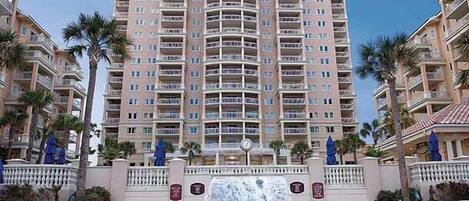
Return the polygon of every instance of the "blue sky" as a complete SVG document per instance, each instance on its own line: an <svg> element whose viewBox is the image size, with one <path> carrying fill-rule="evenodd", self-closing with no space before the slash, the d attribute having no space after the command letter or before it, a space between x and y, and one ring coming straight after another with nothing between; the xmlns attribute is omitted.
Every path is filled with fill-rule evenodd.
<svg viewBox="0 0 469 201"><path fill-rule="evenodd" d="M350 24L350 36L352 43L352 50L354 66L358 66L357 49L360 44L377 36L385 34L393 34L399 32L404 32L411 33L425 20L438 12L440 8L437 0L348 0L348 13ZM20 0L20 8L28 14L32 16L51 34L53 38L60 46L64 47L63 41L61 35L62 28L71 21L75 20L80 12L90 13L96 10L109 17L112 15L113 0ZM363 80L355 79L355 88L358 98L358 114L360 122L370 121L376 117L374 102L372 98L372 92L376 84L373 80ZM103 111L103 94L105 87L105 79L99 79L105 77L105 66L101 65L98 77L95 99L93 118L93 122L101 122ZM81 61L86 77L88 72L86 61Z"/></svg>

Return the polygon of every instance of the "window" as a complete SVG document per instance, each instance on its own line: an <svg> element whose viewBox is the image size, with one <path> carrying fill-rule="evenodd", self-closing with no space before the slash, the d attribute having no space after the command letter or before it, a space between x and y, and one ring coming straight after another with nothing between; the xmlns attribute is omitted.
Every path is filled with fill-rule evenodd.
<svg viewBox="0 0 469 201"><path fill-rule="evenodd" d="M264 87L264 91L272 91L273 87L271 84L265 84Z"/></svg>
<svg viewBox="0 0 469 201"><path fill-rule="evenodd" d="M142 142L142 149L145 150L150 150L152 147L152 143L150 142Z"/></svg>
<svg viewBox="0 0 469 201"><path fill-rule="evenodd" d="M317 105L318 103L318 99L316 98L309 98L309 104L312 105Z"/></svg>
<svg viewBox="0 0 469 201"><path fill-rule="evenodd" d="M311 126L310 128L310 132L313 133L319 133L319 127L317 126Z"/></svg>
<svg viewBox="0 0 469 201"><path fill-rule="evenodd" d="M133 34L134 38L143 38L143 34L144 36L143 32L134 32Z"/></svg>
<svg viewBox="0 0 469 201"><path fill-rule="evenodd" d="M129 99L128 104L131 105L137 105L138 103L138 99L134 98L130 98L132 99Z"/></svg>
<svg viewBox="0 0 469 201"><path fill-rule="evenodd" d="M326 132L329 133L334 133L335 132L335 128L332 126L326 126Z"/></svg>
<svg viewBox="0 0 469 201"><path fill-rule="evenodd" d="M136 9L136 13L144 13L144 11L145 13L144 8L137 7Z"/></svg>
<svg viewBox="0 0 469 201"><path fill-rule="evenodd" d="M321 91L328 92L332 91L332 86L329 84L323 84L323 90Z"/></svg>
<svg viewBox="0 0 469 201"><path fill-rule="evenodd" d="M131 120L136 120L138 116L138 114L136 113L128 113L128 119Z"/></svg>
<svg viewBox="0 0 469 201"><path fill-rule="evenodd" d="M157 49L157 45L153 44L152 44L147 47L149 47L149 51L156 51Z"/></svg>
<svg viewBox="0 0 469 201"><path fill-rule="evenodd" d="M152 127L143 127L143 134L152 134L153 132Z"/></svg>
<svg viewBox="0 0 469 201"><path fill-rule="evenodd" d="M190 99L190 104L193 105L199 105L199 99Z"/></svg>
<svg viewBox="0 0 469 201"><path fill-rule="evenodd" d="M198 127L196 126L193 126L189 127L189 133L192 134L197 134L198 132Z"/></svg>
<svg viewBox="0 0 469 201"><path fill-rule="evenodd" d="M309 91L313 92L316 91L317 87L315 84L312 84L308 85L308 87Z"/></svg>
<svg viewBox="0 0 469 201"><path fill-rule="evenodd" d="M199 118L199 114L197 113L191 113L193 112L189 113L189 119L193 120L197 120Z"/></svg>
<svg viewBox="0 0 469 201"><path fill-rule="evenodd" d="M200 75L199 71L191 71L191 76L192 78L196 78L200 77Z"/></svg>
<svg viewBox="0 0 469 201"><path fill-rule="evenodd" d="M141 64L142 60L141 62L141 58L131 58L131 63L134 64Z"/></svg>
<svg viewBox="0 0 469 201"><path fill-rule="evenodd" d="M318 36L319 39L326 39L327 37L327 33L319 33Z"/></svg>
<svg viewBox="0 0 469 201"><path fill-rule="evenodd" d="M264 128L264 132L267 134L275 134L275 127L273 126L265 126Z"/></svg>
<svg viewBox="0 0 469 201"><path fill-rule="evenodd" d="M273 75L272 71L266 71L263 73L265 79L266 78L272 78L273 76Z"/></svg>
<svg viewBox="0 0 469 201"><path fill-rule="evenodd" d="M155 57L150 57L152 58L148 58L148 64L155 64L157 62L157 58Z"/></svg>
<svg viewBox="0 0 469 201"><path fill-rule="evenodd" d="M269 98L265 98L267 99L264 99L264 104L267 105L273 105L274 103L273 99Z"/></svg>
<svg viewBox="0 0 469 201"><path fill-rule="evenodd" d="M153 113L144 113L144 119L152 119L153 117Z"/></svg>
<svg viewBox="0 0 469 201"><path fill-rule="evenodd" d="M138 91L139 89L139 85L137 84L133 84L129 85L129 90L132 91Z"/></svg>
<svg viewBox="0 0 469 201"><path fill-rule="evenodd" d="M195 84L191 84L190 86L190 90L194 92L194 91L198 91L199 89L199 85Z"/></svg>
<svg viewBox="0 0 469 201"><path fill-rule="evenodd" d="M145 105L154 105L154 99L152 98L146 98L145 101Z"/></svg>
<svg viewBox="0 0 469 201"><path fill-rule="evenodd" d="M320 141L311 141L312 145L312 147L317 148L321 147L320 146Z"/></svg>
<svg viewBox="0 0 469 201"><path fill-rule="evenodd" d="M321 64L326 65L324 64L329 64L329 59L327 58L321 58L320 61Z"/></svg>
<svg viewBox="0 0 469 201"><path fill-rule="evenodd" d="M326 25L326 21L318 21L318 27L325 27Z"/></svg>
<svg viewBox="0 0 469 201"><path fill-rule="evenodd" d="M137 19L135 24L138 26L144 26L144 20L140 19Z"/></svg>
<svg viewBox="0 0 469 201"><path fill-rule="evenodd" d="M140 71L131 71L131 77L135 77L133 78L137 77L140 77Z"/></svg>
<svg viewBox="0 0 469 201"><path fill-rule="evenodd" d="M333 119L334 117L333 112L325 112L324 115L325 119Z"/></svg>
<svg viewBox="0 0 469 201"><path fill-rule="evenodd" d="M127 133L130 134L135 134L136 132L136 127L127 127Z"/></svg>
<svg viewBox="0 0 469 201"><path fill-rule="evenodd" d="M22 36L26 36L28 32L28 31L27 27L22 27L21 30L21 34Z"/></svg>
<svg viewBox="0 0 469 201"><path fill-rule="evenodd" d="M325 9L317 9L317 15L325 15Z"/></svg>
<svg viewBox="0 0 469 201"><path fill-rule="evenodd" d="M327 52L328 50L328 46L325 46L323 45L319 47L320 52Z"/></svg>
<svg viewBox="0 0 469 201"><path fill-rule="evenodd" d="M333 104L332 98L325 98L324 100L323 98L323 102L325 105L329 105Z"/></svg>
<svg viewBox="0 0 469 201"><path fill-rule="evenodd" d="M322 78L330 78L331 77L331 73L327 71L322 71L321 74Z"/></svg>

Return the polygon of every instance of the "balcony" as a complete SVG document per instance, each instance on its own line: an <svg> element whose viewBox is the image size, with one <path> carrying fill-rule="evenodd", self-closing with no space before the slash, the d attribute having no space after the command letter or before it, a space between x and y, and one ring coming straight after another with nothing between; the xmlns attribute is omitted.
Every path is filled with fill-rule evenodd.
<svg viewBox="0 0 469 201"><path fill-rule="evenodd" d="M284 35L303 35L303 31L300 29L280 29L279 32L279 34Z"/></svg>
<svg viewBox="0 0 469 201"><path fill-rule="evenodd" d="M341 98L353 98L355 96L352 90L339 90L340 99Z"/></svg>
<svg viewBox="0 0 469 201"><path fill-rule="evenodd" d="M284 49L302 49L302 43L280 43L280 47Z"/></svg>
<svg viewBox="0 0 469 201"><path fill-rule="evenodd" d="M282 103L286 105L304 105L305 103L305 99L303 98L283 98Z"/></svg>
<svg viewBox="0 0 469 201"><path fill-rule="evenodd" d="M180 129L178 128L156 128L156 135L179 135L180 133Z"/></svg>
<svg viewBox="0 0 469 201"><path fill-rule="evenodd" d="M182 70L174 69L162 69L160 70L158 75L161 76L181 76L182 74Z"/></svg>
<svg viewBox="0 0 469 201"><path fill-rule="evenodd" d="M224 118L231 119L236 119L243 118L243 116L242 112L222 112L222 116L220 117Z"/></svg>
<svg viewBox="0 0 469 201"><path fill-rule="evenodd" d="M86 89L83 86L80 81L78 81L71 79L61 79L63 80L58 79L56 82L56 87L60 88L61 87L70 87L76 90L83 95L87 94L86 93Z"/></svg>
<svg viewBox="0 0 469 201"><path fill-rule="evenodd" d="M120 104L108 104L107 106L107 110L110 111L120 111L121 107Z"/></svg>
<svg viewBox="0 0 469 201"><path fill-rule="evenodd" d="M304 61L302 56L282 56L279 58L279 62L291 63L302 62L306 62Z"/></svg>
<svg viewBox="0 0 469 201"><path fill-rule="evenodd" d="M225 104L242 104L243 102L243 98L241 97L223 97L222 99L222 103Z"/></svg>
<svg viewBox="0 0 469 201"><path fill-rule="evenodd" d="M227 90L235 90L239 89L250 90L258 90L258 85L253 83L245 83L243 88L243 86L242 83L222 83L221 85L218 83L209 83L211 84L206 84L206 89L209 90L216 90L220 89Z"/></svg>
<svg viewBox="0 0 469 201"><path fill-rule="evenodd" d="M351 77L338 77L338 82L341 83L351 83L352 81Z"/></svg>
<svg viewBox="0 0 469 201"><path fill-rule="evenodd" d="M42 53L41 51L37 50L29 50L25 51L25 58L27 62L37 63L42 64L39 66L42 66L46 68L50 73L55 73L56 71L56 69L54 64L52 61L52 57L49 56Z"/></svg>
<svg viewBox="0 0 469 201"><path fill-rule="evenodd" d="M243 134L244 132L243 133L243 128L237 127L222 127L221 132L221 134Z"/></svg>
<svg viewBox="0 0 469 201"><path fill-rule="evenodd" d="M335 9L344 9L345 7L343 3L332 3L332 8Z"/></svg>
<svg viewBox="0 0 469 201"><path fill-rule="evenodd" d="M160 4L161 9L162 8L173 9L177 9L186 7L185 3L179 2L163 2L163 0Z"/></svg>
<svg viewBox="0 0 469 201"><path fill-rule="evenodd" d="M278 19L280 23L301 23L301 18L299 17L279 17L279 19Z"/></svg>
<svg viewBox="0 0 469 201"><path fill-rule="evenodd" d="M354 109L354 104L340 104L340 109L344 111L353 111Z"/></svg>
<svg viewBox="0 0 469 201"><path fill-rule="evenodd" d="M119 122L119 118L106 118L104 121L103 126L106 127L118 127Z"/></svg>
<svg viewBox="0 0 469 201"><path fill-rule="evenodd" d="M282 76L304 76L304 71L302 70L282 70L281 73Z"/></svg>
<svg viewBox="0 0 469 201"><path fill-rule="evenodd" d="M308 88L305 86L306 85L301 83L296 84L296 83L294 84L286 83L281 85L280 90L305 90Z"/></svg>
<svg viewBox="0 0 469 201"><path fill-rule="evenodd" d="M333 14L332 16L333 20L346 20L347 18L345 14Z"/></svg>
<svg viewBox="0 0 469 201"><path fill-rule="evenodd" d="M161 42L160 47L161 48L171 49L176 48L182 48L183 46L183 42Z"/></svg>
<svg viewBox="0 0 469 201"><path fill-rule="evenodd" d="M349 57L349 53L347 52L336 52L336 57Z"/></svg>
<svg viewBox="0 0 469 201"><path fill-rule="evenodd" d="M120 20L127 20L127 18L129 14L129 12L125 11L118 11L114 12L114 18L119 21Z"/></svg>
<svg viewBox="0 0 469 201"><path fill-rule="evenodd" d="M223 8L242 8L255 9L257 8L256 4L249 3L233 2L223 2L220 4L219 2L216 2L212 3L208 3L207 6L208 9Z"/></svg>
<svg viewBox="0 0 469 201"><path fill-rule="evenodd" d="M157 116L158 119L175 120L180 119L180 114L178 113L158 113Z"/></svg>
<svg viewBox="0 0 469 201"><path fill-rule="evenodd" d="M466 15L453 24L452 23L449 29L448 28L447 36L446 40L449 41L448 40L452 41L456 41L454 37L453 36L457 35L459 32L469 25L469 13L466 14ZM450 40L451 39L453 40Z"/></svg>
<svg viewBox="0 0 469 201"><path fill-rule="evenodd" d="M294 10L302 9L303 8L302 4L296 3L280 3L279 2L277 10L278 9Z"/></svg>
<svg viewBox="0 0 469 201"><path fill-rule="evenodd" d="M305 119L306 117L306 113L300 112L287 112L283 114L283 118L286 119Z"/></svg>
<svg viewBox="0 0 469 201"><path fill-rule="evenodd" d="M115 71L123 71L124 67L124 64L122 63L112 63L108 68L108 70Z"/></svg>
<svg viewBox="0 0 469 201"><path fill-rule="evenodd" d="M356 124L359 122L356 122L356 119L352 117L342 117L341 120L342 118L342 123L345 124Z"/></svg>
<svg viewBox="0 0 469 201"><path fill-rule="evenodd" d="M0 0L0 15L5 16L11 15L12 13L13 7L12 3L8 0Z"/></svg>
<svg viewBox="0 0 469 201"><path fill-rule="evenodd" d="M167 91L176 90L181 90L183 89L183 85L181 84L171 83L167 83L169 84L161 83L163 84L158 84L155 86L157 90L163 90Z"/></svg>
<svg viewBox="0 0 469 201"><path fill-rule="evenodd" d="M346 32L347 30L347 28L345 27L335 27L333 28L334 32Z"/></svg>
<svg viewBox="0 0 469 201"><path fill-rule="evenodd" d="M447 3L446 12L446 17L449 19L457 19L461 18L465 14L469 12L469 8L468 5L467 0L455 0L448 4Z"/></svg>
<svg viewBox="0 0 469 201"><path fill-rule="evenodd" d="M205 33L206 34L223 34L227 33L234 34L241 34L255 35L257 34L257 30L255 29L244 28L244 32L243 29L235 27L225 27L221 29L217 28L209 29L207 29Z"/></svg>
<svg viewBox="0 0 469 201"><path fill-rule="evenodd" d="M67 74L73 76L79 79L84 79L83 74L83 72L82 72L80 67L77 65L65 65L64 70L64 72L62 73Z"/></svg>
<svg viewBox="0 0 469 201"><path fill-rule="evenodd" d="M424 105L425 102L430 101L435 104L448 104L452 103L452 99L448 94L446 91L432 91L428 92L424 92L423 94L417 94L412 97L408 103L408 107L410 112L412 112Z"/></svg>
<svg viewBox="0 0 469 201"><path fill-rule="evenodd" d="M167 34L180 34L184 33L184 30L180 28L161 28L160 31L160 33Z"/></svg>
<svg viewBox="0 0 469 201"><path fill-rule="evenodd" d="M103 95L107 98L120 98L122 95L122 91L120 90L109 90Z"/></svg>
<svg viewBox="0 0 469 201"><path fill-rule="evenodd" d="M289 127L285 128L284 127L283 131L285 135L303 135L307 134L307 129L305 128L287 128Z"/></svg>
<svg viewBox="0 0 469 201"><path fill-rule="evenodd" d="M129 1L119 0L117 0L116 5L116 7L129 7Z"/></svg>
<svg viewBox="0 0 469 201"><path fill-rule="evenodd" d="M257 56L248 55L244 55L244 60L242 55L224 55L221 57L218 55L211 55L206 57L206 61L209 62L213 62L230 61L234 61L247 62L245 61L257 62Z"/></svg>
<svg viewBox="0 0 469 201"><path fill-rule="evenodd" d="M184 16L163 16L161 19L162 23L165 22L172 22L170 23L179 22L184 22Z"/></svg>
<svg viewBox="0 0 469 201"><path fill-rule="evenodd" d="M417 38L412 41L412 44L419 48L421 48L428 49L432 47L432 45L431 41L427 38Z"/></svg>
<svg viewBox="0 0 469 201"><path fill-rule="evenodd" d="M181 103L181 99L177 98L159 98L158 100L158 104L161 105L180 105Z"/></svg>
<svg viewBox="0 0 469 201"><path fill-rule="evenodd" d="M431 52L429 53L421 53L420 55L420 59L424 62L442 62L442 58L440 54L436 52Z"/></svg>
<svg viewBox="0 0 469 201"><path fill-rule="evenodd" d="M178 61L183 62L184 60L182 56L180 55L167 55L165 56L160 56L159 59L160 61L167 62L171 62Z"/></svg>
<svg viewBox="0 0 469 201"><path fill-rule="evenodd" d="M46 52L52 53L54 50L54 45L50 38L46 37L42 35L31 35L27 44L26 45L31 49L39 48L48 51Z"/></svg>

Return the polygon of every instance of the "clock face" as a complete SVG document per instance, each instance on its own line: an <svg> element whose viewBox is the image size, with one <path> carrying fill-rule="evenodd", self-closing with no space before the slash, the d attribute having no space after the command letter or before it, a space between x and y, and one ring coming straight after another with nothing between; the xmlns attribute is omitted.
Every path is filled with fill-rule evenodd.
<svg viewBox="0 0 469 201"><path fill-rule="evenodd" d="M249 151L252 149L252 144L253 144L251 140L249 139L246 139L242 140L240 144L240 148L244 151L248 152Z"/></svg>

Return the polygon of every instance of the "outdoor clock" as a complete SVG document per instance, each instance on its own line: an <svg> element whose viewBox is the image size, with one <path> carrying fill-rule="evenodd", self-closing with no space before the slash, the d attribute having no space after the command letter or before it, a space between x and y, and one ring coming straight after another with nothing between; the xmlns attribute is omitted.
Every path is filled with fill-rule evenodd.
<svg viewBox="0 0 469 201"><path fill-rule="evenodd" d="M246 138L247 139L242 140L240 144L240 148L245 152L249 152L252 149L253 143L250 139Z"/></svg>

